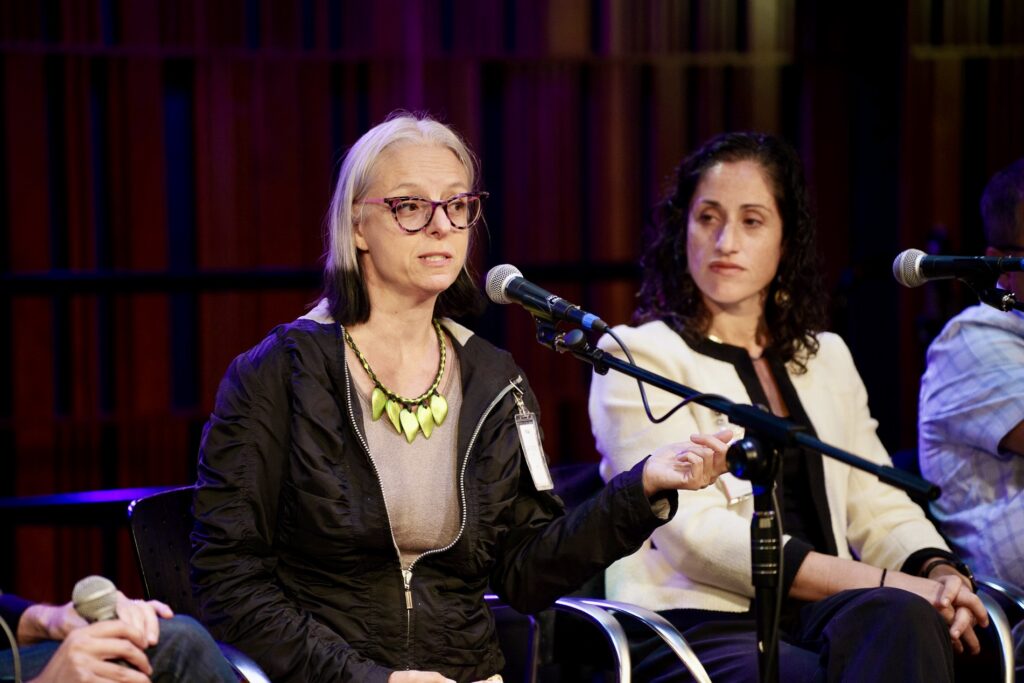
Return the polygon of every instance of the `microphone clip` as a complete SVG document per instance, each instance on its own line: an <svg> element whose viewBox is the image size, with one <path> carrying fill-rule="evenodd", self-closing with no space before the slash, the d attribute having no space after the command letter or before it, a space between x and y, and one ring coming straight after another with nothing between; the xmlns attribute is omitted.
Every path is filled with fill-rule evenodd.
<svg viewBox="0 0 1024 683"><path fill-rule="evenodd" d="M589 344L585 334L579 328L574 328L568 331L559 330L556 322L551 321L540 315L533 315L536 328L536 336L539 343L560 353L570 352L577 353L589 350Z"/></svg>
<svg viewBox="0 0 1024 683"><path fill-rule="evenodd" d="M537 340L540 344L558 352L564 352L565 350L563 343L564 333L560 332L555 324L539 315L533 314L532 316L536 326L536 336Z"/></svg>
<svg viewBox="0 0 1024 683"><path fill-rule="evenodd" d="M982 303L986 304L1004 312L1008 312L1014 310L1019 310L1024 311L1024 305L1018 300L1013 292L996 287L994 281L986 284L964 278L963 282L972 290Z"/></svg>
<svg viewBox="0 0 1024 683"><path fill-rule="evenodd" d="M606 375L609 369L607 363L603 360L605 355L603 351L592 346L583 330L576 328L563 332L557 328L557 324L543 317L534 315L534 321L536 325L536 338L539 343L559 353L568 353L591 365L597 374Z"/></svg>

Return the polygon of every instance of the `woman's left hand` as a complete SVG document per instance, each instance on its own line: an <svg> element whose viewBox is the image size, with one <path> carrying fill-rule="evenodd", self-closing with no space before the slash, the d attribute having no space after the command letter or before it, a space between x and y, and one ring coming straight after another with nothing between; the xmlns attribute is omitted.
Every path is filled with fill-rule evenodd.
<svg viewBox="0 0 1024 683"><path fill-rule="evenodd" d="M977 625L988 627L988 616L983 603L971 590L970 581L949 565L938 565L929 574L929 578L943 584L943 604L949 604L945 611L954 650L958 654L966 651L976 655L980 650L980 644L973 627Z"/></svg>
<svg viewBox="0 0 1024 683"><path fill-rule="evenodd" d="M988 615L982 602L971 590L969 582L957 573L931 572L932 579L896 572L889 572L884 586L910 591L924 598L935 608L949 627L949 634L954 652L958 654L965 652L976 654L980 651L980 645L973 626L987 627L989 623Z"/></svg>
<svg viewBox="0 0 1024 683"><path fill-rule="evenodd" d="M690 442L669 444L658 449L647 460L644 467L643 476L644 491L647 496L651 496L660 491L673 489L698 490L711 484L722 474L727 471L726 452L733 435L729 429L723 429L713 435L693 434Z"/></svg>

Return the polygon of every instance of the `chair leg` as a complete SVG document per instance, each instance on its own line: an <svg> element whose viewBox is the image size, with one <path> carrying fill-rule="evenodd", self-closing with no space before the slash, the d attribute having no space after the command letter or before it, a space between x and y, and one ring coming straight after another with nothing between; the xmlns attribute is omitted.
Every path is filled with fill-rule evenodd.
<svg viewBox="0 0 1024 683"><path fill-rule="evenodd" d="M1004 611L992 597L984 592L979 592L978 596L986 608L998 639L1001 651L1001 680L1005 683L1013 683L1015 674L1015 667L1014 646L1010 626Z"/></svg>

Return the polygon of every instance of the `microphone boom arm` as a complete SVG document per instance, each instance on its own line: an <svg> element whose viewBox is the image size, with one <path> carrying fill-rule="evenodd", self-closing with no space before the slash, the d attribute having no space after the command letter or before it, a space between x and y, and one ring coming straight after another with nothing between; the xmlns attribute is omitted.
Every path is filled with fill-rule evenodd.
<svg viewBox="0 0 1024 683"><path fill-rule="evenodd" d="M589 344L584 332L576 329L561 334L551 323L537 319L539 342L559 352L566 352L591 365L598 374L606 374L610 369L680 397L727 415L732 423L745 428L781 446L800 446L814 451L876 476L879 480L903 490L915 498L931 501L939 497L941 488L921 478L887 465L881 465L824 442L805 432L802 427L788 420L774 416L752 405L736 403L717 396L708 396L691 388L621 359ZM542 328L546 339L541 339Z"/></svg>

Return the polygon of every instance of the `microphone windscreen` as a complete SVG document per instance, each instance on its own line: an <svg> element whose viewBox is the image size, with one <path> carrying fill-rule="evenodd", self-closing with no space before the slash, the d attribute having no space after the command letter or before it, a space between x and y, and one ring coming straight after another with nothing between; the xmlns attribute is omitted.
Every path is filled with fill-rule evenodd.
<svg viewBox="0 0 1024 683"><path fill-rule="evenodd" d="M893 263L893 274L896 280L902 285L908 287L916 287L924 284L925 280L921 273L918 265L921 258L927 255L919 249L909 249L897 255Z"/></svg>
<svg viewBox="0 0 1024 683"><path fill-rule="evenodd" d="M486 278L486 292L489 299L496 304L507 304L512 303L512 299L507 296L506 292L506 288L509 281L514 278L522 278L522 274L515 266L508 264L503 264L492 267L488 272Z"/></svg>
<svg viewBox="0 0 1024 683"><path fill-rule="evenodd" d="M117 589L113 583L105 577L93 575L84 578L77 582L73 590L72 599L76 611L88 622L102 621L116 618Z"/></svg>

